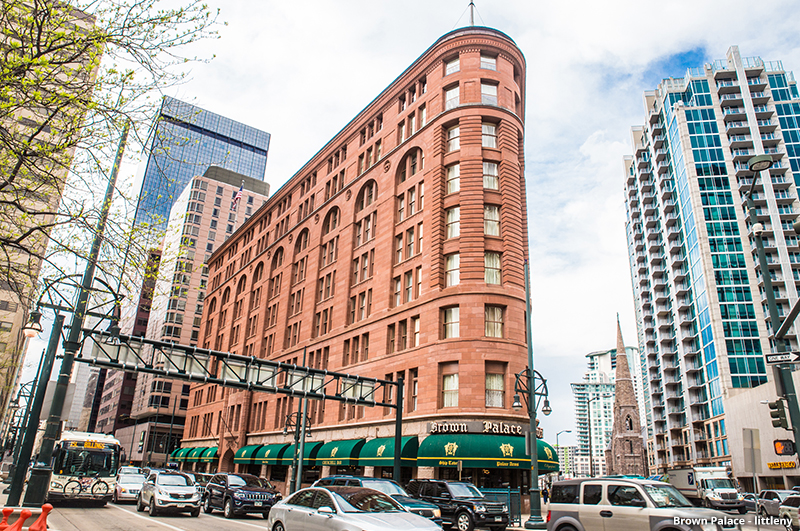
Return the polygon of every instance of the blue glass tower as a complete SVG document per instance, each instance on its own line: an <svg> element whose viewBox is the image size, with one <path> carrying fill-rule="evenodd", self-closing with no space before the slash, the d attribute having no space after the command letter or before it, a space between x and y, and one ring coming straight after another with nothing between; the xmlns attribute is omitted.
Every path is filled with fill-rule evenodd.
<svg viewBox="0 0 800 531"><path fill-rule="evenodd" d="M146 224L152 227L164 227L173 203L193 176L203 175L210 165L218 166L263 181L267 162L270 134L165 95L151 135L149 154L135 217L135 225Z"/></svg>
<svg viewBox="0 0 800 531"><path fill-rule="evenodd" d="M769 332L763 309L766 299L743 197L755 178L746 162L755 155L770 155L774 162L755 184L754 195L758 220L762 224L770 275L781 315L788 311L800 288L800 244L791 224L798 217L796 184L800 181L800 99L794 77L780 62L769 62L757 57L741 57L737 47L731 47L725 59L687 70L685 77L664 79L654 91L645 92L647 125L632 130L635 155L626 159L627 233L645 391L649 398L647 434L650 471L654 474L685 464L727 466L732 463L726 426L727 399L743 389L758 387L771 380L763 355L770 351ZM794 351L798 341L793 331L788 337Z"/></svg>

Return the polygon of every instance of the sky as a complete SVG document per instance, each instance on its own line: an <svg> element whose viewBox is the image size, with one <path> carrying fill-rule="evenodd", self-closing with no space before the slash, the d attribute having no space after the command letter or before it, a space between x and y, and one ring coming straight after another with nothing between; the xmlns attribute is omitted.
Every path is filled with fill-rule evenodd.
<svg viewBox="0 0 800 531"><path fill-rule="evenodd" d="M475 24L495 28L509 35L523 52L527 63L527 104L525 150L532 295L535 367L547 379L553 414L540 420L547 440L554 443L557 431L572 430L559 436L559 444L574 444L576 432L570 382L580 381L586 368L586 353L615 347L617 313L627 345L636 345L636 327L625 231L623 156L631 154L630 127L644 123L643 91L652 90L663 77L682 77L687 68L724 58L730 45L738 45L743 56L759 56L766 60L782 60L786 70L800 70L800 45L795 21L800 20L800 2L775 0L673 1L628 0L535 2L531 0L476 0ZM208 0L210 7L220 9L219 38L192 46L191 52L213 60L190 65L189 80L167 94L268 132L272 135L265 178L274 192L444 33L469 24L468 0L327 0ZM136 180L137 166L128 163L122 178Z"/></svg>

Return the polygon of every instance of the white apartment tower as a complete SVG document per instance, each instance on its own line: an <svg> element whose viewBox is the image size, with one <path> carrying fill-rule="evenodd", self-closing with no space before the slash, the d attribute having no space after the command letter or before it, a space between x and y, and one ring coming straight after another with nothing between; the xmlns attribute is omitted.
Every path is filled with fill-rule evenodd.
<svg viewBox="0 0 800 531"><path fill-rule="evenodd" d="M641 359L639 374L644 374L644 410L641 421L646 425L650 473L662 473L672 467L684 465L729 465L731 461L725 419L732 414L725 402L743 389L755 387L772 381L763 356L771 349L764 308L766 302L744 198L754 178L746 162L755 155L768 154L774 161L771 169L762 171L753 192L759 221L763 226L768 262L780 313L787 312L797 297L797 285L800 281L800 246L791 225L798 214L796 180L800 178L800 101L793 73L785 71L781 62L741 56L736 46L730 48L725 59L688 69L683 77L664 79L655 90L644 92L646 125L632 128L634 155L625 158L626 226ZM789 340L796 350L796 332L791 330Z"/></svg>

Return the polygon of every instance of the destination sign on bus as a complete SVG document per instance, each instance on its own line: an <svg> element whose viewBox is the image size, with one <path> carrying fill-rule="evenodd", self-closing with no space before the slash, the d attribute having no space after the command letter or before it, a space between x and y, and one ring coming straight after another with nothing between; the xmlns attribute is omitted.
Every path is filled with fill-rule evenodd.
<svg viewBox="0 0 800 531"><path fill-rule="evenodd" d="M69 448L77 448L82 447L88 449L98 449L100 450L105 449L106 445L102 442L90 440L84 441L69 441Z"/></svg>

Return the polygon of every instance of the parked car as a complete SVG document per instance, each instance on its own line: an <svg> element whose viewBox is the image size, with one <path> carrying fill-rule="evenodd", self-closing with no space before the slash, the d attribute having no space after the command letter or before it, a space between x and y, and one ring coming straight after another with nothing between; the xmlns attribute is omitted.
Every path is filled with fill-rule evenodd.
<svg viewBox="0 0 800 531"><path fill-rule="evenodd" d="M508 505L498 502L486 500L478 488L470 482L421 479L410 480L406 490L414 497L435 504L441 509L442 523L443 528L454 526L460 531L471 531L475 528L487 528L493 531L503 531L509 525L509 509Z"/></svg>
<svg viewBox="0 0 800 531"><path fill-rule="evenodd" d="M746 510L751 511L758 512L758 498L755 494L751 493L744 493L743 498Z"/></svg>
<svg viewBox="0 0 800 531"><path fill-rule="evenodd" d="M800 494L794 494L796 495L791 495L784 499L779 508L779 518L784 519L791 520L792 529L797 530L800 526L800 518L798 514L798 511L800 507Z"/></svg>
<svg viewBox="0 0 800 531"><path fill-rule="evenodd" d="M210 515L215 509L222 510L225 517L230 518L240 515L251 513L259 513L266 519L274 504L281 500L281 495L268 481L249 474L222 473L214 475L210 481L206 484L203 496L203 510Z"/></svg>
<svg viewBox="0 0 800 531"><path fill-rule="evenodd" d="M286 499L279 502L273 507L268 517L267 528L273 531L303 531L307 530L348 531L355 529L366 531L441 531L440 527L431 520L409 512L387 495L373 489L361 487L328 486L323 488L311 487L298 491Z"/></svg>
<svg viewBox="0 0 800 531"><path fill-rule="evenodd" d="M759 513L763 516L778 516L781 503L788 497L796 493L795 491L789 490L762 490L759 494L759 499L760 509Z"/></svg>
<svg viewBox="0 0 800 531"><path fill-rule="evenodd" d="M147 478L142 474L122 474L117 477L115 489L113 496L113 502L118 503L124 501L136 501L143 484Z"/></svg>
<svg viewBox="0 0 800 531"><path fill-rule="evenodd" d="M201 498L190 477L180 472L168 471L158 471L150 474L140 490L137 500L137 511L142 512L148 506L150 516L155 516L163 511L188 512L195 517L199 517Z"/></svg>
<svg viewBox="0 0 800 531"><path fill-rule="evenodd" d="M741 525L727 513L712 509L696 507L672 485L661 482L620 477L616 478L586 478L556 482L552 485L547 517L547 529L551 531L567 529L578 531L593 531L597 529L629 529L657 531L663 529L687 531L705 531L712 528L716 530L741 529ZM708 527L709 522L717 522Z"/></svg>
<svg viewBox="0 0 800 531"><path fill-rule="evenodd" d="M441 509L435 504L411 497L407 491L393 480L388 479L359 476L336 475L318 479L311 487L320 486L324 487L331 486L358 486L372 488L388 495L409 511L432 520L438 525L442 526Z"/></svg>

